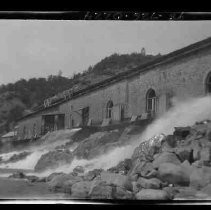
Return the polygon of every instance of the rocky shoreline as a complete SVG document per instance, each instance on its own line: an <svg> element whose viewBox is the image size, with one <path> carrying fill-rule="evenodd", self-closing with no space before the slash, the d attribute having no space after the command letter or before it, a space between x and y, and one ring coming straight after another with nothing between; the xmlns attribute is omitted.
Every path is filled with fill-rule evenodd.
<svg viewBox="0 0 211 210"><path fill-rule="evenodd" d="M177 127L172 135L166 136L162 134L154 137L145 142L140 144L135 150L131 158L120 162L118 165L107 170L100 169L96 169L86 172L82 166L78 166L70 173L54 173L46 177L41 178L34 176L28 176L21 172L14 173L10 178L25 179L32 183L40 182L47 183L49 191L56 193L65 193L70 199L87 199L96 200L101 199L147 200L202 200L210 199L211 195L211 122L207 120L202 122L197 122L195 125L187 127Z"/></svg>

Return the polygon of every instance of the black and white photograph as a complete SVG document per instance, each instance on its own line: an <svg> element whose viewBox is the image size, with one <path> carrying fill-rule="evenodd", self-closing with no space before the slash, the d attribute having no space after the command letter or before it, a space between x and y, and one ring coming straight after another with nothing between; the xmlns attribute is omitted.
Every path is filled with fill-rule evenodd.
<svg viewBox="0 0 211 210"><path fill-rule="evenodd" d="M182 20L182 13L177 16L169 15L168 20L151 19L121 20L122 14L117 12L113 19L93 19L93 14L87 13L84 19L78 19L0 18L0 203L37 202L45 203L80 202L94 203L133 202L178 203L183 201L190 202L209 202L211 198L211 20Z"/></svg>

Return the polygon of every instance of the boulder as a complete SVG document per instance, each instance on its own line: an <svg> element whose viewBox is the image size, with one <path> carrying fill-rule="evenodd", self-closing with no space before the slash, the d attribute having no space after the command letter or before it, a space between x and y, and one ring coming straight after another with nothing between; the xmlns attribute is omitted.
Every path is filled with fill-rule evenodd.
<svg viewBox="0 0 211 210"><path fill-rule="evenodd" d="M195 168L195 171L194 169L190 176L190 186L196 189L200 189L204 187L210 183L211 183L211 168L209 167L202 166L202 168Z"/></svg>
<svg viewBox="0 0 211 210"><path fill-rule="evenodd" d="M56 176L53 178L52 179L52 180L48 182L49 186L49 189L50 191L63 192L65 191L64 186L65 181L66 181L72 178L70 175L65 174L61 174L61 175Z"/></svg>
<svg viewBox="0 0 211 210"><path fill-rule="evenodd" d="M195 168L194 166L190 164L188 160L186 160L180 165L182 168L183 171L185 171L183 172L187 174L187 176L191 176L190 175Z"/></svg>
<svg viewBox="0 0 211 210"><path fill-rule="evenodd" d="M177 200L189 200L187 199L195 200L196 198L197 190L193 188L189 187L177 187L176 190L176 194L175 192L174 199Z"/></svg>
<svg viewBox="0 0 211 210"><path fill-rule="evenodd" d="M131 176L137 174L140 176L147 178L157 177L156 176L157 172L156 171L153 167L153 164L151 162L142 160L142 161L139 159L137 159L134 164L134 168L133 166L131 170L128 174Z"/></svg>
<svg viewBox="0 0 211 210"><path fill-rule="evenodd" d="M181 162L185 161L186 160L190 161L188 162L193 162L193 157L192 157L193 155L193 151L191 147L190 146L187 146L183 147L178 147L175 149L175 153Z"/></svg>
<svg viewBox="0 0 211 210"><path fill-rule="evenodd" d="M173 153L167 152L163 152L162 154L158 156L158 158L154 160L152 164L153 164L153 167L157 169L158 167L159 169L160 164L166 163L170 163L178 165L182 164L181 163L177 156Z"/></svg>
<svg viewBox="0 0 211 210"><path fill-rule="evenodd" d="M91 187L91 182L85 181L81 181L79 182L78 182L72 185L71 190L71 198L85 198L83 199L87 198Z"/></svg>
<svg viewBox="0 0 211 210"><path fill-rule="evenodd" d="M39 177L31 175L32 176L26 176L25 178L30 182L37 182L41 179Z"/></svg>
<svg viewBox="0 0 211 210"><path fill-rule="evenodd" d="M69 193L71 193L72 189L72 186L76 183L84 181L83 180L83 178L79 176L71 176L70 179L64 181L63 184L63 188L64 192Z"/></svg>
<svg viewBox="0 0 211 210"><path fill-rule="evenodd" d="M114 188L113 197L115 199L120 199L118 200L124 199L129 200L133 200L134 197L132 192L128 191L125 189L117 186L117 187Z"/></svg>
<svg viewBox="0 0 211 210"><path fill-rule="evenodd" d="M43 171L49 169L54 169L60 166L60 165L69 164L72 162L73 158L73 154L68 150L54 150L56 151L51 151L46 154L42 155L40 159L38 161L35 167L35 171L39 171L37 172Z"/></svg>
<svg viewBox="0 0 211 210"><path fill-rule="evenodd" d="M165 142L163 146L163 147L167 147L174 148L177 146L177 140L174 135L168 135L165 140Z"/></svg>
<svg viewBox="0 0 211 210"><path fill-rule="evenodd" d="M127 187L129 181L127 176L119 174L106 172L102 172L100 176L100 179L105 182L109 185L113 185L117 186L122 187L122 188ZM131 185L132 187L132 184Z"/></svg>
<svg viewBox="0 0 211 210"><path fill-rule="evenodd" d="M170 184L176 184L180 185L185 186L189 185L190 179L190 175L186 172L182 166L171 163L161 163L158 169L158 176L162 181L167 182Z"/></svg>
<svg viewBox="0 0 211 210"><path fill-rule="evenodd" d="M132 160L130 159L124 159L126 160L122 161L116 166L108 169L107 171L114 173L118 173L123 175L127 175L127 174L132 167Z"/></svg>
<svg viewBox="0 0 211 210"><path fill-rule="evenodd" d="M149 189L144 189L142 190L135 195L136 199L141 200L167 200L171 199L171 197L168 192L163 190Z"/></svg>
<svg viewBox="0 0 211 210"><path fill-rule="evenodd" d="M132 156L132 161L137 160L135 159L147 160L152 161L155 154L160 152L162 147L162 145L165 141L166 136L164 134L160 134L160 135L153 136L153 137L145 141L141 142L141 144L136 148L135 149Z"/></svg>
<svg viewBox="0 0 211 210"><path fill-rule="evenodd" d="M180 139L185 139L190 133L191 129L192 128L188 126L186 127L175 127L175 130L173 134L174 136Z"/></svg>
<svg viewBox="0 0 211 210"><path fill-rule="evenodd" d="M92 186L88 195L90 199L112 199L113 197L113 187L101 182L102 183L95 184L93 187Z"/></svg>
<svg viewBox="0 0 211 210"><path fill-rule="evenodd" d="M55 173L50 174L47 178L46 176L46 182L50 182L54 177L61 175L65 175L65 173L59 172Z"/></svg>
<svg viewBox="0 0 211 210"><path fill-rule="evenodd" d="M141 188L150 189L160 189L162 185L162 183L159 179L155 178L148 179L140 177L137 182Z"/></svg>
<svg viewBox="0 0 211 210"><path fill-rule="evenodd" d="M95 178L99 176L103 170L101 169L95 169L91 171L90 171L84 175L83 179L86 181L91 181Z"/></svg>
<svg viewBox="0 0 211 210"><path fill-rule="evenodd" d="M9 178L13 178L22 179L26 178L26 175L22 172L18 171L9 176Z"/></svg>
<svg viewBox="0 0 211 210"><path fill-rule="evenodd" d="M171 200L172 199L176 196L175 195L179 193L179 191L176 187L172 187L168 186L166 188L165 186L162 190L166 191L170 196Z"/></svg>

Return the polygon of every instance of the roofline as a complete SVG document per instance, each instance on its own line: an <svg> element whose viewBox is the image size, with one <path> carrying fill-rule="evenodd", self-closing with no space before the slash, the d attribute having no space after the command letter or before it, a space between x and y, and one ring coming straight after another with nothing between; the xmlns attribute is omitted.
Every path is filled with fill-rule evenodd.
<svg viewBox="0 0 211 210"><path fill-rule="evenodd" d="M106 79L102 81L89 86L74 93L72 97L68 99L63 99L60 101L50 106L37 111L31 113L22 117L22 118L18 119L17 122L22 120L26 118L41 112L42 111L55 107L66 102L74 99L91 92L95 90L115 83L124 80L124 79L133 77L138 74L141 73L148 71L158 66L172 62L179 58L183 56L186 56L191 54L194 52L204 49L208 47L211 47L211 37L208 38L203 40L192 44L164 55L159 58L155 59L152 61L142 64L139 66L127 71L118 74L110 78Z"/></svg>

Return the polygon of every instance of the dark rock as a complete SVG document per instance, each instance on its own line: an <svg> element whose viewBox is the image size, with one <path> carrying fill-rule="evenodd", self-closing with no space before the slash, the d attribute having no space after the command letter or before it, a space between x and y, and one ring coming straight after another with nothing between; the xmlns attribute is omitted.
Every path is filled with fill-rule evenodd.
<svg viewBox="0 0 211 210"><path fill-rule="evenodd" d="M185 186L189 185L190 179L189 175L184 169L182 166L173 164L174 163L161 163L158 170L159 177L162 181L167 182L171 184L178 184L184 186Z"/></svg>
<svg viewBox="0 0 211 210"><path fill-rule="evenodd" d="M173 134L174 136L179 138L182 139L186 138L190 133L191 127L187 126L189 127L175 127L175 130Z"/></svg>
<svg viewBox="0 0 211 210"><path fill-rule="evenodd" d="M136 199L141 200L167 200L171 199L171 195L166 191L162 190L150 189L144 189L142 190L135 195L136 197Z"/></svg>
<svg viewBox="0 0 211 210"><path fill-rule="evenodd" d="M83 177L85 181L91 181L95 178L100 175L103 170L101 169L95 169L91 171L90 171L83 176L85 177Z"/></svg>
<svg viewBox="0 0 211 210"><path fill-rule="evenodd" d="M165 140L164 146L165 145L169 147L174 148L177 146L177 140L174 135L168 135Z"/></svg>
<svg viewBox="0 0 211 210"><path fill-rule="evenodd" d="M26 175L22 172L18 171L9 176L9 178L14 178L21 179L25 179L26 177Z"/></svg>
<svg viewBox="0 0 211 210"><path fill-rule="evenodd" d="M35 182L47 182L47 177L41 177Z"/></svg>
<svg viewBox="0 0 211 210"><path fill-rule="evenodd" d="M131 169L132 165L132 160L130 159L124 159L126 160L122 161L116 166L108 169L109 172L115 173L119 173L123 175L127 175L129 170Z"/></svg>
<svg viewBox="0 0 211 210"><path fill-rule="evenodd" d="M39 177L35 176L31 175L33 176L27 176L25 177L28 181L33 182L37 182L39 179Z"/></svg>
<svg viewBox="0 0 211 210"><path fill-rule="evenodd" d="M182 163L184 161L187 160L190 162L194 161L191 159L193 159L192 157L193 153L192 152L192 148L188 146L184 146L186 147L180 147L176 148L175 152L176 154L179 158Z"/></svg>
<svg viewBox="0 0 211 210"><path fill-rule="evenodd" d="M153 161L153 167L155 168L159 168L160 164L165 163L172 163L178 165L182 164L181 163L177 156L173 153L166 152L162 153L159 157L158 155L158 158Z"/></svg>
<svg viewBox="0 0 211 210"><path fill-rule="evenodd" d="M54 150L56 151L51 151L46 154L42 155L40 159L38 161L35 167L35 171L39 171L37 172L43 171L49 169L54 169L61 165L62 164L70 164L72 162L73 158L73 154L68 150L61 151L59 150Z"/></svg>

